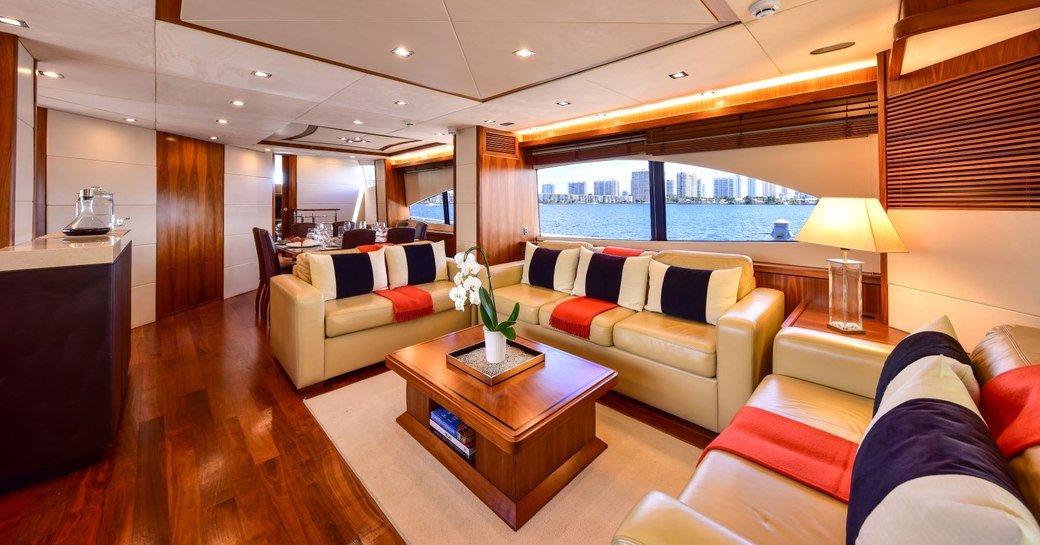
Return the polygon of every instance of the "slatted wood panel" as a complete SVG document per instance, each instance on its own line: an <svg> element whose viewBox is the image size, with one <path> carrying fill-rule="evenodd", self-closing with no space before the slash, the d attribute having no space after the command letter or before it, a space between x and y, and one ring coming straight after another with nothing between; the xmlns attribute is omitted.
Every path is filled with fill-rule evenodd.
<svg viewBox="0 0 1040 545"><path fill-rule="evenodd" d="M1010 65L955 79L889 98L886 105L886 174L888 207L893 208L971 209L1040 209L1040 56Z"/></svg>
<svg viewBox="0 0 1040 545"><path fill-rule="evenodd" d="M496 156L513 158L517 157L517 141L516 136L511 133L502 132L486 129L483 131L484 137L484 149L487 154Z"/></svg>
<svg viewBox="0 0 1040 545"><path fill-rule="evenodd" d="M158 319L209 301L223 298L224 145L158 132L157 137L157 197L156 314Z"/></svg>
<svg viewBox="0 0 1040 545"><path fill-rule="evenodd" d="M523 259L524 240L536 238L538 227L537 190L537 178L533 167L519 157L509 158L489 152L483 144L488 141L484 136L491 131L478 126L478 149L477 168L478 184L477 191L478 211L477 242L486 252L491 264L496 264ZM529 230L526 236L523 231L525 227Z"/></svg>

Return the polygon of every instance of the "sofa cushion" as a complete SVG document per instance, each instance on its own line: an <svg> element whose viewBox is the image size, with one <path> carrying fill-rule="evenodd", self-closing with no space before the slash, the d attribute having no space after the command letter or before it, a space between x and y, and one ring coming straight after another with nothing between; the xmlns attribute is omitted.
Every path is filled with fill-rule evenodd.
<svg viewBox="0 0 1040 545"><path fill-rule="evenodd" d="M414 286L430 293L433 301L434 312L450 311L457 312L453 303L448 294L455 285L452 281L438 281Z"/></svg>
<svg viewBox="0 0 1040 545"><path fill-rule="evenodd" d="M948 334L928 331L911 335L899 343L886 362L879 385L880 403L861 443L854 465L847 523L846 543L878 544L941 543L1040 543L1040 526L1023 503L1002 456L965 385L963 375L954 370L961 365L957 344ZM934 351L922 346L922 339L934 342Z"/></svg>
<svg viewBox="0 0 1040 545"><path fill-rule="evenodd" d="M579 248L562 250L556 249L541 248L529 242L526 245L524 262L521 283L568 293L573 289L579 254Z"/></svg>
<svg viewBox="0 0 1040 545"><path fill-rule="evenodd" d="M742 299L756 287L752 259L746 255L676 250L668 250L660 252L653 256L654 260L664 264L678 266L686 268L707 270L728 269L736 267L741 267L741 276L738 289L737 300Z"/></svg>
<svg viewBox="0 0 1040 545"><path fill-rule="evenodd" d="M658 261L650 261L649 266L649 280L646 310L663 313L668 315L716 325L719 318L737 302L737 293L741 272L740 268L709 270L693 269L666 265Z"/></svg>
<svg viewBox="0 0 1040 545"><path fill-rule="evenodd" d="M513 308L515 304L520 303L520 312L517 320L536 325L539 325L539 310L543 305L564 299L569 296L564 293L525 284L515 284L507 286L497 287L494 290L496 308L509 310Z"/></svg>
<svg viewBox="0 0 1040 545"><path fill-rule="evenodd" d="M326 337L334 337L393 323L393 306L389 299L372 293L329 301L325 303L325 321Z"/></svg>
<svg viewBox="0 0 1040 545"><path fill-rule="evenodd" d="M621 306L638 312L645 306L647 285L647 269L651 256L631 257L614 256L595 252L582 247L572 294L579 296L586 296L615 303Z"/></svg>
<svg viewBox="0 0 1040 545"><path fill-rule="evenodd" d="M447 260L445 255L444 240L433 243L423 241L416 243L387 246L385 247L389 287L392 289L406 285L415 285L444 280L448 280L447 271Z"/></svg>
<svg viewBox="0 0 1040 545"><path fill-rule="evenodd" d="M338 299L387 289L387 276L384 251L380 250L367 253L320 254L309 257L313 285L321 291L324 300Z"/></svg>
<svg viewBox="0 0 1040 545"><path fill-rule="evenodd" d="M705 377L714 377L716 372L716 330L715 326L646 311L642 311L618 322L613 329L613 342L617 348L667 365Z"/></svg>
<svg viewBox="0 0 1040 545"><path fill-rule="evenodd" d="M616 323L635 314L635 311L620 306L599 314L594 317L591 323L589 340L599 345L608 347L613 345L613 328ZM577 297L567 297L567 298L544 305L539 309L539 322L542 327L553 329L550 325L551 314L559 304L565 301L574 299Z"/></svg>
<svg viewBox="0 0 1040 545"><path fill-rule="evenodd" d="M312 284L311 269L309 260L312 256L319 255L332 255L352 253L361 253L356 249L348 249L344 250L332 250L316 252L307 252L301 253L296 256L296 261L292 270L293 275L302 280L308 284Z"/></svg>

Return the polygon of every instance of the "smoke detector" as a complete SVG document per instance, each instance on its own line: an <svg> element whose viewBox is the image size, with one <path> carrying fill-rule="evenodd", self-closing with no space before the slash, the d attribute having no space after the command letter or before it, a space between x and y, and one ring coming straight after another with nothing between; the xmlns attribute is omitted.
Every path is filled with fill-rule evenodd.
<svg viewBox="0 0 1040 545"><path fill-rule="evenodd" d="M762 19L775 14L780 10L780 0L757 0L748 7L749 11L755 18Z"/></svg>

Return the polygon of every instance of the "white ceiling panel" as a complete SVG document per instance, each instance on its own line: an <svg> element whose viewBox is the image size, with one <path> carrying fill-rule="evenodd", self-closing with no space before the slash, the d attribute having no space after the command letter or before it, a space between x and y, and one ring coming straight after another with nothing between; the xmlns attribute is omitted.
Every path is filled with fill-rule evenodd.
<svg viewBox="0 0 1040 545"><path fill-rule="evenodd" d="M748 8L754 3L754 0L726 0L726 2L734 12L737 14L741 21L745 23L757 20L750 12ZM781 11L787 11L799 6L807 4L816 0L781 0Z"/></svg>
<svg viewBox="0 0 1040 545"><path fill-rule="evenodd" d="M423 0L395 0L391 2L364 0L292 0L291 7L281 0L266 1L254 0L182 0L181 18L186 21L197 22L205 20L320 20L389 21L405 19L413 21L448 21L448 15L442 2Z"/></svg>
<svg viewBox="0 0 1040 545"><path fill-rule="evenodd" d="M746 24L747 28L782 72L787 74L828 67L871 58L879 52L890 48L892 43L892 28L898 16L899 0L818 0L792 9L785 9L773 16ZM853 47L821 55L810 55L811 50L848 41L857 42Z"/></svg>
<svg viewBox="0 0 1040 545"><path fill-rule="evenodd" d="M395 116L390 116L357 109L338 106L328 103L324 103L317 106L295 120L297 123L384 134L389 133L406 126L402 118ZM355 120L363 121L363 125L353 124Z"/></svg>
<svg viewBox="0 0 1040 545"><path fill-rule="evenodd" d="M287 123L304 114L319 103L275 95L171 76L159 75L157 79L157 95L160 104L196 109L204 112L213 119L227 119L232 124L248 125L250 122L277 119ZM231 100L241 100L246 104L240 108L231 104Z"/></svg>
<svg viewBox="0 0 1040 545"><path fill-rule="evenodd" d="M37 79L37 85L41 94L52 90L59 91L73 92L153 103L155 99L155 77L154 72L96 63L78 59L66 59L59 62L38 60L37 69L57 71L66 77L58 79L41 77Z"/></svg>
<svg viewBox="0 0 1040 545"><path fill-rule="evenodd" d="M157 73L308 101L321 102L351 83L363 77L362 73L263 47L168 23L156 22ZM272 78L259 78L251 75L252 70L263 70L273 74Z"/></svg>
<svg viewBox="0 0 1040 545"><path fill-rule="evenodd" d="M479 104L475 101L376 76L365 76L341 91L326 101L326 105L336 106L377 113L405 120L423 121L444 115L448 113ZM406 101L407 105L397 105L393 103L399 100Z"/></svg>
<svg viewBox="0 0 1040 545"><path fill-rule="evenodd" d="M409 81L452 93L474 96L477 90L451 24L446 22L416 22L412 21L390 22L318 21L214 21L205 23L208 27L297 51ZM399 44L415 52L412 56L404 58L390 52Z"/></svg>
<svg viewBox="0 0 1040 545"><path fill-rule="evenodd" d="M125 122L126 117L137 119L136 125L146 128L154 128L155 106L154 101L138 101L67 91L50 89L45 91L41 89L37 101L37 106L118 122Z"/></svg>
<svg viewBox="0 0 1040 545"><path fill-rule="evenodd" d="M455 23L455 29L482 97L488 97L537 82L548 80L664 43L681 36L690 35L711 25L705 24L640 24L636 25L608 23L597 24L581 23L500 23L492 25L481 23ZM525 58L518 57L512 53L522 47L535 51L535 55Z"/></svg>
<svg viewBox="0 0 1040 545"><path fill-rule="evenodd" d="M578 77L588 80L645 103L778 76L780 72L743 25L736 24L688 40L579 74ZM684 71L690 76L673 80L668 74Z"/></svg>
<svg viewBox="0 0 1040 545"><path fill-rule="evenodd" d="M453 139L452 135L448 134L450 127L448 123L438 120L430 122L420 123L414 126L402 128L391 133L396 136L427 142L435 142L447 144L453 143ZM437 133L443 133L438 137Z"/></svg>
<svg viewBox="0 0 1040 545"><path fill-rule="evenodd" d="M510 0L444 0L452 19L457 22L603 22L636 23L715 23L716 19L702 3L695 0L655 0L651 9L644 3L627 0L572 0L561 2L557 0L538 0L528 1L520 5Z"/></svg>

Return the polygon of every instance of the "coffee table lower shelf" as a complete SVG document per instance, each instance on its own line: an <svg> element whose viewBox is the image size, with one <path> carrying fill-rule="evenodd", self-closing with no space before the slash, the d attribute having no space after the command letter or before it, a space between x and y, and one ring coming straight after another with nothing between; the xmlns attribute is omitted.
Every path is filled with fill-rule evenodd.
<svg viewBox="0 0 1040 545"><path fill-rule="evenodd" d="M441 441L429 428L430 398L408 383L409 410L399 416L395 421L495 513L514 530L518 530L600 454L606 449L607 444L595 436L595 402L574 408L568 418L552 431L526 440L516 446L515 452L506 452L478 433L477 437L475 458L472 463L466 460ZM571 452L560 461L560 453Z"/></svg>

